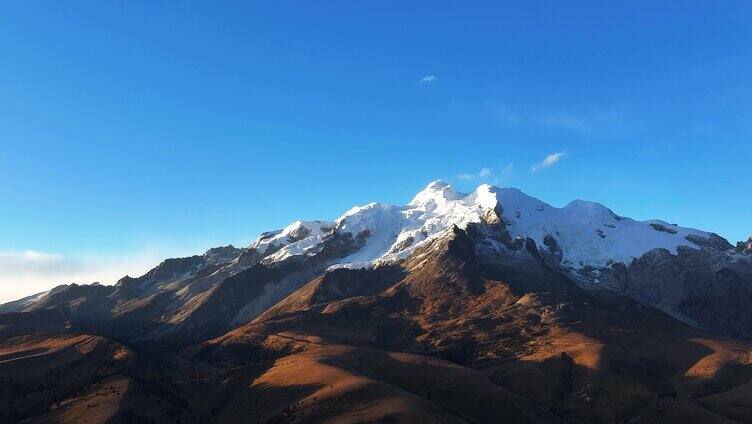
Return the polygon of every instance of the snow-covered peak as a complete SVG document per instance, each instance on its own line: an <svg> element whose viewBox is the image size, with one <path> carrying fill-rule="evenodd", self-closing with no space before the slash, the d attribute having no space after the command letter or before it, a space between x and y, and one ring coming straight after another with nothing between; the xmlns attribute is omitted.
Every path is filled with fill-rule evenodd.
<svg viewBox="0 0 752 424"><path fill-rule="evenodd" d="M706 239L711 237L710 233L681 227L656 220L638 221L616 215L611 210L599 203L580 200L573 201L562 208L556 208L515 190L515 199L511 202L502 193L500 200L503 210L504 220L512 237L518 236L532 239L541 247L546 236L550 235L555 239L563 254L563 263L573 268L579 268L586 265L602 266L610 262L620 262L627 263L653 249L662 248L676 254L679 246L698 247L687 238L694 236Z"/></svg>
<svg viewBox="0 0 752 424"><path fill-rule="evenodd" d="M365 237L365 243L358 251L339 261L338 266L360 266L401 259L454 225L466 229L469 224L481 222L490 210L501 211L503 220L511 237L531 238L543 249L546 236L553 237L561 250L563 264L576 269L586 265L602 266L610 262L628 262L655 248L663 248L675 253L680 245L698 247L689 240L693 237L710 238L710 234L702 231L683 228L660 221L637 221L619 216L599 203L576 200L561 208L554 207L514 188L500 188L485 184L470 193L459 193L444 181L434 181L416 195L407 205L399 206L372 203L352 208L334 222L318 221L296 221L284 229L264 234L252 245L263 253L270 245L276 248L272 260L305 253L316 248L332 230L351 234L355 237Z"/></svg>
<svg viewBox="0 0 752 424"><path fill-rule="evenodd" d="M478 205L486 209L494 209L498 202L498 194L501 189L500 189L489 184L482 184L475 190L473 194Z"/></svg>
<svg viewBox="0 0 752 424"><path fill-rule="evenodd" d="M414 206L434 204L441 204L450 201L457 200L463 197L463 195L455 190L448 183L438 180L430 183L423 190L416 194L408 206Z"/></svg>

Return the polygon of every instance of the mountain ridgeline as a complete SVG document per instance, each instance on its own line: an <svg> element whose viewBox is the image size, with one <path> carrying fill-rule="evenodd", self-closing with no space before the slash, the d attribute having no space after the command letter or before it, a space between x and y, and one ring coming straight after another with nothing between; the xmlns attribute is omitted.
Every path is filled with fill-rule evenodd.
<svg viewBox="0 0 752 424"><path fill-rule="evenodd" d="M562 273L585 290L610 290L649 304L689 324L731 338L752 338L752 310L747 307L752 299L752 241L738 243L736 247L716 234L680 227L660 221L639 222L617 215L600 204L578 200L558 209L513 189L501 189L485 185L470 194L460 194L443 182L433 182L407 206L399 207L374 203L352 209L335 221L296 222L282 230L266 232L248 248L216 247L201 255L166 260L140 278L124 277L113 286L71 284L0 306L0 312L29 312L57 308L67 311L75 325L107 328L106 332L134 342L164 340L180 346L218 335L257 316L319 274L342 268L371 268L384 264L398 264L414 251L453 226L474 231L472 235L487 255L520 259L528 257Z"/></svg>
<svg viewBox="0 0 752 424"><path fill-rule="evenodd" d="M36 356L79 351L79 374L68 374L67 390L50 393L48 403L19 395L13 418L37 417L42 423L77 416L84 407L72 400L92 396L91 383L130 386L124 395L109 393L108 401L117 406L100 413L107 421L147 419L179 422L494 422L502 414L512 422L752 422L752 316L752 239L733 245L718 235L657 220L637 221L618 215L601 204L577 200L559 209L514 189L483 185L470 194L460 193L444 182L432 182L404 207L372 203L351 209L334 221L297 221L282 230L266 232L247 248L218 247L196 256L166 260L140 278L125 277L113 285L68 285L0 306L0 377L25 388L13 369L41 367ZM83 347L90 339L69 339L90 333L104 354L93 356ZM45 381L56 378L54 367L37 377ZM148 398L154 406L142 410L134 406Z"/></svg>

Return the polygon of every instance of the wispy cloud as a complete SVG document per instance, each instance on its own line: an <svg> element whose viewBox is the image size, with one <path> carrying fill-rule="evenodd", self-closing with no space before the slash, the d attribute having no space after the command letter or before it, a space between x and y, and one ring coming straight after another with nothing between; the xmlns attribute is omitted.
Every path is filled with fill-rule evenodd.
<svg viewBox="0 0 752 424"><path fill-rule="evenodd" d="M564 158L565 154L562 152L556 152L548 155L540 162L532 165L530 169L532 173L533 172L537 172L544 169L552 167L554 165Z"/></svg>
<svg viewBox="0 0 752 424"><path fill-rule="evenodd" d="M46 290L61 284L100 282L104 284L112 284L125 275L139 276L158 264L166 255L153 249L147 249L143 251L120 255L71 257L57 254L30 250L0 252L0 303L13 300Z"/></svg>
<svg viewBox="0 0 752 424"><path fill-rule="evenodd" d="M500 169L492 181L493 185L499 186L503 184L508 184L509 180L512 176L514 172L514 163L509 163L500 168Z"/></svg>
<svg viewBox="0 0 752 424"><path fill-rule="evenodd" d="M427 85L432 84L438 81L438 77L434 75L426 75L418 81L418 84L423 85Z"/></svg>
<svg viewBox="0 0 752 424"><path fill-rule="evenodd" d="M477 178L484 179L489 177L493 174L493 170L491 168L487 168L483 167L479 172L475 173L466 173L458 174L456 178L463 180L472 180Z"/></svg>
<svg viewBox="0 0 752 424"><path fill-rule="evenodd" d="M40 272L44 272L51 269L70 269L72 264L66 263L65 258L61 255L47 253L29 250L18 252L0 252L0 275L3 276L13 272L27 272L31 271Z"/></svg>
<svg viewBox="0 0 752 424"><path fill-rule="evenodd" d="M623 114L614 110L599 110L579 113L575 112L560 112L548 113L542 112L522 113L505 106L497 106L495 108L496 118L500 124L511 126L521 126L536 127L559 131L565 131L585 137L601 135L609 131L623 131L625 127Z"/></svg>
<svg viewBox="0 0 752 424"><path fill-rule="evenodd" d="M522 120L519 114L516 113L504 106L499 106L496 111L499 121L506 124L515 125L519 124Z"/></svg>
<svg viewBox="0 0 752 424"><path fill-rule="evenodd" d="M467 181L472 180L490 181L493 184L500 184L502 177L506 177L512 174L514 166L511 162L503 167L497 172L490 168L485 167L481 169L476 173L464 173L456 175L458 179Z"/></svg>
<svg viewBox="0 0 752 424"><path fill-rule="evenodd" d="M506 165L500 170L499 175L502 176L510 175L513 173L514 169L514 164L512 163L510 163Z"/></svg>
<svg viewBox="0 0 752 424"><path fill-rule="evenodd" d="M573 132L583 135L589 135L594 133L595 131L593 124L585 119L577 117L564 115L554 115L541 118L541 122L548 127L564 129Z"/></svg>

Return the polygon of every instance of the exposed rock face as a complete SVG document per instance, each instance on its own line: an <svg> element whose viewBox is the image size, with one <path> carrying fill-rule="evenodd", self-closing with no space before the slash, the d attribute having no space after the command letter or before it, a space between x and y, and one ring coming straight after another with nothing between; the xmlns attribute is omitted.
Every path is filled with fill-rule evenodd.
<svg viewBox="0 0 752 424"><path fill-rule="evenodd" d="M748 254L752 254L752 237L751 237L745 242L738 242L736 248L737 252Z"/></svg>
<svg viewBox="0 0 752 424"><path fill-rule="evenodd" d="M665 232L671 234L677 234L678 231L675 229L665 225L657 223L652 223L649 225L653 228L658 231Z"/></svg>
<svg viewBox="0 0 752 424"><path fill-rule="evenodd" d="M511 237L503 216L503 209L500 203L497 202L495 207L483 216L482 222L486 225L482 226L487 229L488 238L489 237L501 243L506 246L509 246L512 241Z"/></svg>
<svg viewBox="0 0 752 424"><path fill-rule="evenodd" d="M627 264L617 263L599 270L598 277L600 285L656 307L688 323L728 337L752 338L752 307L752 259L732 256L726 251L720 251L709 245L700 249L680 247L676 255L662 249L651 251Z"/></svg>
<svg viewBox="0 0 752 424"><path fill-rule="evenodd" d="M525 247L528 252L532 255L536 257L539 257L539 252L536 244L534 240L533 239L529 237L525 239Z"/></svg>
<svg viewBox="0 0 752 424"><path fill-rule="evenodd" d="M710 248L723 251L728 250L734 247L725 239L714 233L710 233L709 237L707 238L691 234L686 236L685 238L697 246L701 247Z"/></svg>
<svg viewBox="0 0 752 424"><path fill-rule="evenodd" d="M240 256L244 251L245 249L237 248L231 245L222 246L209 249L203 256L209 261L217 264L226 263L234 260Z"/></svg>
<svg viewBox="0 0 752 424"><path fill-rule="evenodd" d="M563 257L563 251L559 246L555 238L549 234L544 237L544 245L548 248L548 252L549 256L553 262L557 263L562 261Z"/></svg>

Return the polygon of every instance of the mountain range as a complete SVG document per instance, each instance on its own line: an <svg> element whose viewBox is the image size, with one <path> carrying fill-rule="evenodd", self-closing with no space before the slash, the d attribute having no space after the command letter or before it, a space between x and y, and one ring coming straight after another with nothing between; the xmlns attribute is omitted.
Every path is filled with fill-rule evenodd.
<svg viewBox="0 0 752 424"><path fill-rule="evenodd" d="M404 207L373 203L352 208L334 221L297 221L280 230L265 232L247 248L215 247L200 255L166 260L140 277L125 276L114 285L68 284L0 306L0 422L81 422L214 422L542 422L601 423L688 422L752 423L752 239L734 245L719 235L658 220L638 221L618 215L599 203L576 200L559 209L514 189L481 185L473 193L460 193L442 181L431 182Z"/></svg>

